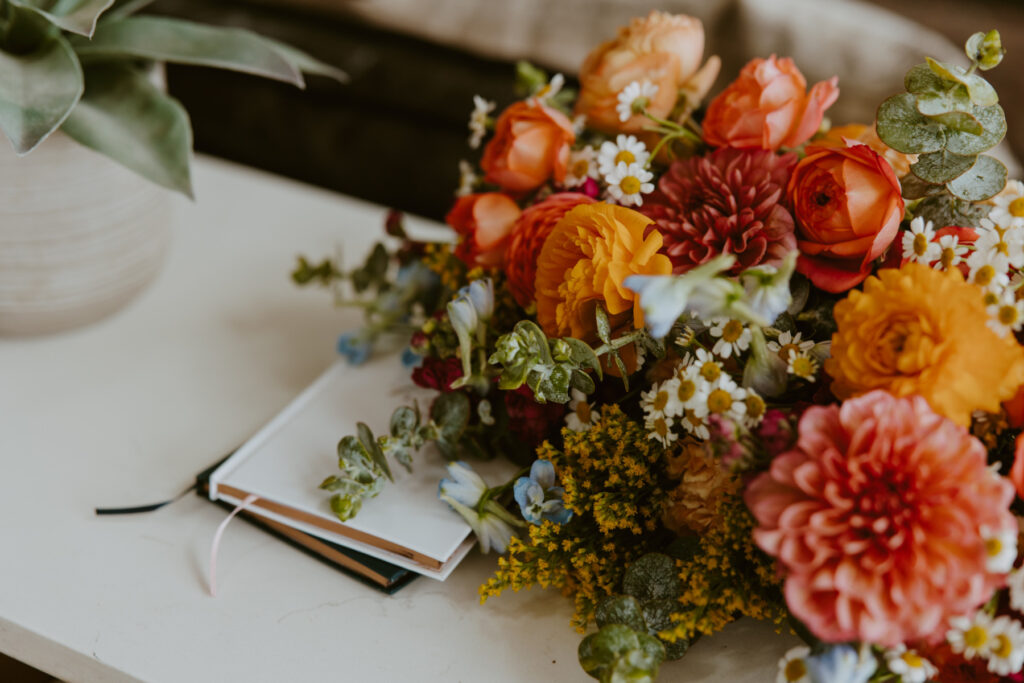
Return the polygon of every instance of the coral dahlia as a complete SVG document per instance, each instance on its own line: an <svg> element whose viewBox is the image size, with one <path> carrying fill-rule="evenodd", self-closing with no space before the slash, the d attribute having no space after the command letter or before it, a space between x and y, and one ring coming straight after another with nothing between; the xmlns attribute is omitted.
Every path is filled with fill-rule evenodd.
<svg viewBox="0 0 1024 683"><path fill-rule="evenodd" d="M794 154L777 155L767 150L723 148L703 157L674 162L659 181L657 190L646 199L640 211L651 218L664 240L663 253L671 259L674 274L682 273L722 253L733 254L738 258L732 272L737 273L762 263L779 264L787 253L797 248L793 217L781 202L788 180L797 160Z"/></svg>

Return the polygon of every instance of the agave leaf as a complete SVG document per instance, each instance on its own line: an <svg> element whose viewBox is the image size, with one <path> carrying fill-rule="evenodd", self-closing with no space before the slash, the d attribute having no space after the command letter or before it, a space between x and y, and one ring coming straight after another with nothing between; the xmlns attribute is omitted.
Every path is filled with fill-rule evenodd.
<svg viewBox="0 0 1024 683"><path fill-rule="evenodd" d="M1005 165L993 157L986 155L980 155L969 171L945 185L953 195L961 199L973 202L986 200L1000 192L1005 186L1008 173Z"/></svg>
<svg viewBox="0 0 1024 683"><path fill-rule="evenodd" d="M93 64L86 68L86 91L78 105L62 126L62 130L78 142L107 156L153 182L192 196L189 166L192 146L192 133L187 113L180 103L163 92L149 81L145 73L122 63Z"/></svg>
<svg viewBox="0 0 1024 683"><path fill-rule="evenodd" d="M9 0L11 5L36 13L61 29L84 36L91 36L95 29L97 21L102 13L110 7L115 0Z"/></svg>
<svg viewBox="0 0 1024 683"><path fill-rule="evenodd" d="M301 74L275 46L256 34L242 29L205 26L182 20L162 17L138 16L100 23L91 40L80 40L75 43L76 52L84 59L131 58L222 68L265 77L305 87Z"/></svg>
<svg viewBox="0 0 1024 683"><path fill-rule="evenodd" d="M290 45L263 36L263 40L277 50L284 59L290 63L292 67L304 74L318 75L331 78L341 83L348 83L349 75L340 69L316 59L310 55Z"/></svg>
<svg viewBox="0 0 1024 683"><path fill-rule="evenodd" d="M81 98L84 87L82 68L68 41L58 34L46 37L33 51L25 54L14 54L0 50L0 126L19 155L27 154L65 121Z"/></svg>
<svg viewBox="0 0 1024 683"><path fill-rule="evenodd" d="M877 131L879 136L886 145L900 152L911 154L929 153L944 149L946 138L945 128L917 112L914 95L907 93L900 93L889 98L880 105L877 114Z"/></svg>
<svg viewBox="0 0 1024 683"><path fill-rule="evenodd" d="M114 0L113 5L102 15L101 20L105 22L129 16L139 11L150 4L155 0Z"/></svg>
<svg viewBox="0 0 1024 683"><path fill-rule="evenodd" d="M1001 106L997 104L987 107L976 109L974 114L982 129L981 134L974 134L964 131L949 131L946 143L946 149L951 153L968 156L980 154L990 149L1000 142L1006 133L1007 127L1005 114Z"/></svg>
<svg viewBox="0 0 1024 683"><path fill-rule="evenodd" d="M965 173L972 167L976 160L976 156L963 156L949 153L946 149L937 152L921 155L916 163L910 167L914 175L928 183L935 184L942 184L950 181Z"/></svg>

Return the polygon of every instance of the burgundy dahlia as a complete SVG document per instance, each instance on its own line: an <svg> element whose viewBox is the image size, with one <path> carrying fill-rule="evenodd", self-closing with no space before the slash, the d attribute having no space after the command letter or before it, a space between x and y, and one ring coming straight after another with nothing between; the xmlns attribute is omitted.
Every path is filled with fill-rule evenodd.
<svg viewBox="0 0 1024 683"><path fill-rule="evenodd" d="M645 199L641 212L651 218L664 240L663 252L672 261L674 274L683 273L722 253L733 253L738 260L731 272L736 273L763 263L774 264L780 263L786 253L797 248L793 217L782 203L785 188L797 160L796 154L779 155L767 150L721 148L703 157L675 161L659 181L657 190Z"/></svg>

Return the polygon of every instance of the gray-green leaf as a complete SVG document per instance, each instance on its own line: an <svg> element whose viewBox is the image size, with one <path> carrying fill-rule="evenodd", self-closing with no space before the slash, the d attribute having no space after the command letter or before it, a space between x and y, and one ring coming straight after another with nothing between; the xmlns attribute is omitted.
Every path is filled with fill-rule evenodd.
<svg viewBox="0 0 1024 683"><path fill-rule="evenodd" d="M973 166L976 156L965 156L952 154L945 150L921 155L916 163L911 166L911 170L915 176L928 183L939 184L948 182L960 176Z"/></svg>
<svg viewBox="0 0 1024 683"><path fill-rule="evenodd" d="M680 588L680 581L674 560L669 556L658 553L650 553L639 558L626 570L623 580L623 592L636 598L642 602L658 599L676 598Z"/></svg>
<svg viewBox="0 0 1024 683"><path fill-rule="evenodd" d="M187 113L178 101L168 96L150 82L144 73L125 64L112 63L91 65L86 70L87 88L81 100L64 123L62 130L78 142L109 157L151 181L192 197L189 165L192 145L191 129Z"/></svg>
<svg viewBox="0 0 1024 683"><path fill-rule="evenodd" d="M65 121L81 98L84 87L84 79L81 67L70 45L62 36L54 35L44 39L35 50L26 54L14 54L0 50L0 126L19 155L27 154Z"/></svg>
<svg viewBox="0 0 1024 683"><path fill-rule="evenodd" d="M961 132L973 135L980 135L984 132L983 128L975 116L971 112L957 111L932 115L928 116L934 121L945 126L955 132Z"/></svg>
<svg viewBox="0 0 1024 683"><path fill-rule="evenodd" d="M904 83L907 91L915 94L932 93L944 90L948 88L948 84L939 76L932 71L928 65L923 63L914 66L906 74Z"/></svg>
<svg viewBox="0 0 1024 683"><path fill-rule="evenodd" d="M1000 142L1005 134L1007 129L1005 114L1001 106L997 104L987 107L975 109L974 116L983 129L980 134L973 134L963 131L949 131L946 141L946 148L950 153L969 156L980 154L990 149Z"/></svg>
<svg viewBox="0 0 1024 683"><path fill-rule="evenodd" d="M85 36L91 36L95 29L97 21L102 13L112 5L114 0L9 0L11 5L35 12L60 29Z"/></svg>
<svg viewBox="0 0 1024 683"><path fill-rule="evenodd" d="M956 112L971 112L974 106L964 87L959 85L951 89L935 92L922 93L917 96L916 101L917 110L923 115L929 117Z"/></svg>
<svg viewBox="0 0 1024 683"><path fill-rule="evenodd" d="M647 632L648 630L640 604L634 597L626 595L615 595L607 598L599 604L595 611L595 618L599 628L612 624L623 624L635 631L642 632Z"/></svg>
<svg viewBox="0 0 1024 683"><path fill-rule="evenodd" d="M956 82L966 86L971 100L980 107L990 106L998 103L998 96L993 86L977 73L970 74L963 68L955 65L939 62L929 57L925 57L929 68L939 76L947 80Z"/></svg>
<svg viewBox="0 0 1024 683"><path fill-rule="evenodd" d="M391 472L386 458L378 442L369 427L364 422L359 422L357 425L358 440L373 461L387 477L391 481L393 481L393 476Z"/></svg>
<svg viewBox="0 0 1024 683"><path fill-rule="evenodd" d="M946 138L945 129L940 125L921 115L916 108L914 96L909 93L900 93L889 98L880 105L877 114L877 131L879 136L886 145L900 152L911 154L918 154L938 151L945 146Z"/></svg>
<svg viewBox="0 0 1024 683"><path fill-rule="evenodd" d="M980 155L971 169L946 185L950 192L958 198L972 202L985 200L995 195L1005 187L1008 173L1005 165L993 157L986 155Z"/></svg>
<svg viewBox="0 0 1024 683"><path fill-rule="evenodd" d="M287 61L297 70L302 73L328 77L342 83L347 83L349 79L347 73L338 68L316 59L310 55L290 45L263 36L263 40L273 46L281 55Z"/></svg>

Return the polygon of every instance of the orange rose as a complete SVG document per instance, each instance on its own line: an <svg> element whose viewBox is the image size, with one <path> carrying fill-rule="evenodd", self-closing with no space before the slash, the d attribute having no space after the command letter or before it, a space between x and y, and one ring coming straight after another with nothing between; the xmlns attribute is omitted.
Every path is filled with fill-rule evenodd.
<svg viewBox="0 0 1024 683"><path fill-rule="evenodd" d="M565 115L536 101L514 103L503 112L496 122L494 136L485 148L480 165L485 172L485 180L513 193L524 192L535 189L552 177L559 183L565 178L571 146L575 139L572 124Z"/></svg>
<svg viewBox="0 0 1024 683"><path fill-rule="evenodd" d="M884 253L895 237L904 214L904 206L899 183L890 165L867 145L859 144L844 148L807 148L808 155L798 163L788 184L787 192L797 223L798 247L801 253L796 270L807 276L817 287L830 292L846 291L863 281L870 273L873 261Z"/></svg>
<svg viewBox="0 0 1024 683"><path fill-rule="evenodd" d="M1016 437L1014 462L1009 474L1009 478L1016 490L1018 497L1024 498L1024 432Z"/></svg>
<svg viewBox="0 0 1024 683"><path fill-rule="evenodd" d="M717 56L711 58L699 69L704 49L704 31L700 21L692 17L653 11L645 18L636 18L627 26L620 29L618 37L601 45L586 58L580 72L580 92L574 112L586 115L589 127L609 133L628 132L638 133L651 122L644 115L634 114L623 123L617 110L619 94L632 82L647 82L657 87L657 91L649 100L647 110L651 115L664 118L673 110L681 89L692 103L699 102L710 87L718 73L720 62Z"/></svg>
<svg viewBox="0 0 1024 683"><path fill-rule="evenodd" d="M934 411L966 427L973 411L999 412L1000 402L1012 398L1024 381L1024 350L1012 336L1002 337L989 328L981 287L966 282L958 270L938 271L916 262L897 269L884 269L866 281L862 291L854 290L833 308L837 329L832 338L831 357L825 361L825 370L833 379L831 390L841 401L880 388L897 397L920 395L926 399Z"/></svg>
<svg viewBox="0 0 1024 683"><path fill-rule="evenodd" d="M517 302L525 308L534 301L534 282L536 274L538 256L548 236L565 213L580 204L588 204L596 201L586 195L571 192L555 193L523 211L516 222L507 248L506 267L509 288Z"/></svg>
<svg viewBox="0 0 1024 683"><path fill-rule="evenodd" d="M816 146L840 148L847 147L849 141L866 144L889 162L898 177L904 177L910 170L910 165L916 161L918 155L909 155L901 153L887 146L878 136L874 125L869 126L862 124L848 124L843 126L833 127L823 136L814 140Z"/></svg>
<svg viewBox="0 0 1024 683"><path fill-rule="evenodd" d="M773 55L766 60L758 58L751 61L741 70L740 76L709 104L703 124L704 138L712 146L753 147L776 150L783 146L796 147L810 139L820 127L824 112L838 98L837 77L816 84L806 93L806 80L789 57L780 59Z"/></svg>
<svg viewBox="0 0 1024 683"><path fill-rule="evenodd" d="M493 192L467 195L459 198L446 217L446 221L461 237L455 251L456 256L469 266L499 267L503 264L506 247L513 228L521 212L517 203L504 194Z"/></svg>

